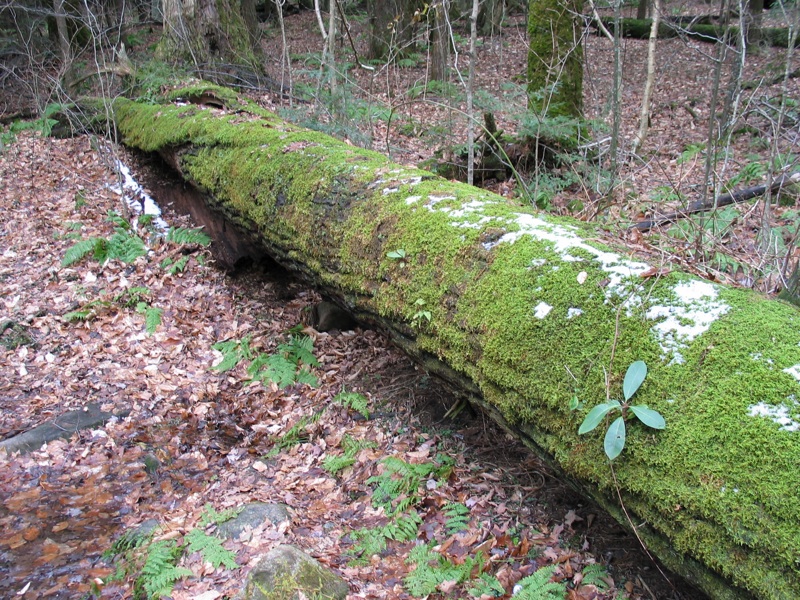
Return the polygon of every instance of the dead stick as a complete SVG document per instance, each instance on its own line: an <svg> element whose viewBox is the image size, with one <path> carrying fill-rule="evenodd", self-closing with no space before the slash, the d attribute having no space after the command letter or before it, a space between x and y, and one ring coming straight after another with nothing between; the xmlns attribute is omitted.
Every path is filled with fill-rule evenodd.
<svg viewBox="0 0 800 600"><path fill-rule="evenodd" d="M791 174L783 175L775 179L770 186L764 185L754 186L719 196L715 201L706 202L696 201L684 209L638 222L628 228L647 232L654 227L673 222L693 214L706 211L736 203L740 203L765 194L768 190L773 193L778 191L785 185L800 182L800 171Z"/></svg>

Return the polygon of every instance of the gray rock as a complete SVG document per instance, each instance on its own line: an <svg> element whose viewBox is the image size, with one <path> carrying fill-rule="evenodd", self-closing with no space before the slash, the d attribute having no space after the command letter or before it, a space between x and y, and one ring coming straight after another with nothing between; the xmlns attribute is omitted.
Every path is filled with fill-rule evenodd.
<svg viewBox="0 0 800 600"><path fill-rule="evenodd" d="M0 450L4 450L9 454L18 451L25 453L38 449L45 443L57 439L71 437L73 433L79 430L98 426L103 424L115 416L112 412L103 412L98 404L89 404L83 409L70 411L51 421L46 422L30 430L0 442Z"/></svg>
<svg viewBox="0 0 800 600"><path fill-rule="evenodd" d="M311 557L291 545L282 545L275 548L261 558L248 575L244 589L237 599L242 600L298 600L301 592L308 598L317 598L329 600L345 600L349 587L343 579Z"/></svg>
<svg viewBox="0 0 800 600"><path fill-rule="evenodd" d="M221 537L232 539L238 539L242 532L248 527L254 529L268 521L276 525L281 522L292 519L286 505L255 502L245 505L239 514L235 517L218 525L217 530L217 535Z"/></svg>

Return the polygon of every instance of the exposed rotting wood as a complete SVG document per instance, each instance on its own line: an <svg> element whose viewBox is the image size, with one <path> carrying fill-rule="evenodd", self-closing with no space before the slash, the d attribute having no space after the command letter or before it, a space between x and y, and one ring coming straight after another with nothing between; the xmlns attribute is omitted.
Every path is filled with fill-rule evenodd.
<svg viewBox="0 0 800 600"><path fill-rule="evenodd" d="M294 270L362 321L379 325L426 368L450 381L624 524L620 499L635 523L637 534L667 565L715 598L793 598L800 587L800 471L800 402L800 312L791 305L675 273L651 278L652 266L595 242L597 232L585 224L534 212L507 199L388 161L385 157L287 123L225 90L196 85L173 96L212 93L222 100L223 110L180 104L145 105L122 99L115 100L116 124L125 144L165 156L211 207L284 266ZM625 449L611 473L602 449L602 431L578 437L577 429L587 410L608 397L620 397L622 374L634 360L645 360L650 372L634 401L662 412L668 427L659 433L631 423ZM585 403L577 411L568 408L573 395Z"/></svg>

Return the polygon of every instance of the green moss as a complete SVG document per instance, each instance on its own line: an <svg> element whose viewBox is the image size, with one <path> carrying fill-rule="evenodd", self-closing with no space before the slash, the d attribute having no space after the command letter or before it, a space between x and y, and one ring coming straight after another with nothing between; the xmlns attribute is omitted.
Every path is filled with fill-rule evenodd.
<svg viewBox="0 0 800 600"><path fill-rule="evenodd" d="M664 540L693 560L666 557L678 571L687 563L705 588L722 585L712 571L762 598L789 598L800 585L800 494L798 432L786 431L767 417L750 416L754 404L786 405L790 417L800 421L800 384L784 370L800 363L800 317L797 309L741 291L719 288L718 299L728 310L695 339L663 348L647 310L682 306L676 287L692 280L687 275L671 275L656 281L640 279L634 272L626 280L600 264L592 245L563 249L563 239L593 237L588 226L543 215L543 231L500 243L504 236L524 230L524 209L489 193L386 162L383 157L292 126L244 105L225 117L199 107L148 106L117 102L118 127L126 142L150 151L193 144L178 155L182 171L235 222L259 235L280 259L298 261L312 278L352 301L355 308L385 317L418 354L429 353L478 384L486 402L523 430L571 476L588 483L612 513L617 501L599 430L585 437L576 434L585 412L569 412L567 403L576 390L588 409L605 399L607 374L612 397L621 397L622 376L631 361L645 360L650 372L634 401L662 412L668 427L659 433L631 422L624 454L615 462L615 472L628 510L651 527L650 539L666 555ZM411 322L417 298L424 300L432 322L414 328ZM673 314L682 325L692 325L696 317L678 311ZM403 262L386 257L388 251L405 250ZM703 572L692 560L702 561L711 571Z"/></svg>

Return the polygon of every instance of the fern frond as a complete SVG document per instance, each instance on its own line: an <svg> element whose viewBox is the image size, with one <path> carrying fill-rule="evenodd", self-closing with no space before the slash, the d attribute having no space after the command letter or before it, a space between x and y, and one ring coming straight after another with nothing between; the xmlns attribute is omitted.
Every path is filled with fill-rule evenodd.
<svg viewBox="0 0 800 600"><path fill-rule="evenodd" d="M107 221L113 224L116 228L124 230L130 230L132 225L114 210L108 210L106 220Z"/></svg>
<svg viewBox="0 0 800 600"><path fill-rule="evenodd" d="M607 591L610 587L605 578L608 576L608 572L602 565L595 563L584 566L582 573L583 577L581 583L584 585L594 585L599 591Z"/></svg>
<svg viewBox="0 0 800 600"><path fill-rule="evenodd" d="M223 342L218 342L212 345L212 348L222 353L223 357L222 361L218 364L212 367L212 369L222 372L233 369L240 361L252 358L252 352L249 343L252 336L247 336L241 340L230 340Z"/></svg>
<svg viewBox="0 0 800 600"><path fill-rule="evenodd" d="M211 563L214 568L224 566L229 569L237 569L238 565L235 560L235 553L223 547L222 542L219 538L207 535L203 530L194 528L185 537L188 547L189 552L200 552L205 560Z"/></svg>
<svg viewBox="0 0 800 600"><path fill-rule="evenodd" d="M220 524L236 517L243 509L243 507L232 507L218 512L211 503L206 503L200 517L199 525L204 528L211 524Z"/></svg>
<svg viewBox="0 0 800 600"><path fill-rule="evenodd" d="M108 242L107 259L117 259L127 264L131 263L141 256L143 256L148 252L144 242L140 237L125 230L118 229L116 233L109 238Z"/></svg>
<svg viewBox="0 0 800 600"><path fill-rule="evenodd" d="M365 419L369 419L370 415L368 407L368 400L364 395L353 392L345 392L343 391L336 395L332 400L335 402L357 412L362 415Z"/></svg>
<svg viewBox="0 0 800 600"><path fill-rule="evenodd" d="M478 577L478 581L467 591L474 597L488 596L495 597L500 597L505 595L505 588L495 576L485 573L481 573Z"/></svg>
<svg viewBox="0 0 800 600"><path fill-rule="evenodd" d="M176 563L180 555L180 549L174 541L168 540L151 543L148 547L146 558L141 573L136 582L135 588L143 590L149 598L157 598L170 595L175 582L184 577L193 575L189 569L176 567Z"/></svg>
<svg viewBox="0 0 800 600"><path fill-rule="evenodd" d="M550 582L557 565L550 565L539 569L531 575L520 580L515 587L515 592L514 596L519 600L563 600L566 592L565 584L561 583Z"/></svg>
<svg viewBox="0 0 800 600"><path fill-rule="evenodd" d="M448 503L442 508L443 512L448 518L445 524L445 528L450 535L466 530L470 519L470 510L464 504L458 503Z"/></svg>
<svg viewBox="0 0 800 600"><path fill-rule="evenodd" d="M189 256L183 256L168 267L167 271L170 275L174 275L181 272L185 271L187 265L189 260Z"/></svg>
<svg viewBox="0 0 800 600"><path fill-rule="evenodd" d="M419 527L422 523L422 519L415 511L405 515L401 516L384 527L384 536L390 539L401 542L411 541L417 538Z"/></svg>
<svg viewBox="0 0 800 600"><path fill-rule="evenodd" d="M165 241L180 245L198 244L197 245L207 246L211 244L211 240L210 236L198 228L186 228L178 227L169 229Z"/></svg>
<svg viewBox="0 0 800 600"><path fill-rule="evenodd" d="M339 472L353 465L357 460L353 457L348 456L327 456L322 463L322 468L332 475L335 475Z"/></svg>
<svg viewBox="0 0 800 600"><path fill-rule="evenodd" d="M95 252L96 246L100 240L100 238L90 238L76 242L72 247L67 250L61 262L61 267L67 267L80 261L89 254Z"/></svg>

